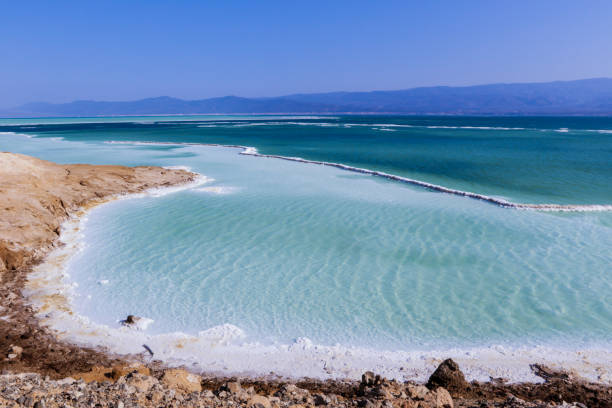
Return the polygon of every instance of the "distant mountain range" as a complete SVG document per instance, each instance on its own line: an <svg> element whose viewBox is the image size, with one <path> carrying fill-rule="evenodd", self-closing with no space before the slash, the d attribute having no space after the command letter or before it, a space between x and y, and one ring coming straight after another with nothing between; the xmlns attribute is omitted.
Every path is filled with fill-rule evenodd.
<svg viewBox="0 0 612 408"><path fill-rule="evenodd" d="M599 78L571 81L561 81L542 83L495 84L459 87L435 86L392 91L352 92L340 92L292 95L262 98L247 98L232 96L195 100L184 100L165 96L126 102L108 102L83 100L60 104L42 103L30 103L11 109L0 111L1 117L76 116L195 114L258 114L319 113L323 114L354 113L440 114L475 115L612 115L612 78Z"/></svg>

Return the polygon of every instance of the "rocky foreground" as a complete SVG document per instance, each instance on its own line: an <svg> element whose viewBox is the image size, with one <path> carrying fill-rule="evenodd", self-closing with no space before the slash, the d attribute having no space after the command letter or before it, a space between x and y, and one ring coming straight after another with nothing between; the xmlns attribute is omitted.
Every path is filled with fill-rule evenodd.
<svg viewBox="0 0 612 408"><path fill-rule="evenodd" d="M115 195L139 192L152 188L192 182L197 175L181 170L171 170L155 167L138 167L75 165L60 165L17 154L0 153L0 372L0 407L28 407L43 408L66 407L253 407L260 408L293 407L393 407L420 408L489 407L579 407L612 408L612 387L589 383L568 373L558 372L539 366L533 367L535 373L544 379L543 384L504 384L501 378L487 383L467 382L456 363L445 360L432 375L426 385L388 380L369 372L364 374L361 381L345 380L322 381L306 379L294 382L275 379L227 378L201 376L181 369L164 367L159 361L143 365L136 356L117 356L59 341L46 327L41 326L21 293L28 273L58 242L61 223L84 208L103 202Z"/></svg>
<svg viewBox="0 0 612 408"><path fill-rule="evenodd" d="M24 284L33 265L41 261L48 252L59 244L60 225L67 219L85 208L104 202L117 195L142 192L149 189L184 184L195 180L196 174L182 170L166 169L158 167L135 167L88 165L61 165L19 154L0 152L0 370L15 372L35 372L55 378L61 378L76 372L89 370L95 365L110 365L118 363L119 359L98 351L79 347L61 342L47 329L39 324L32 309L22 295Z"/></svg>
<svg viewBox="0 0 612 408"><path fill-rule="evenodd" d="M168 369L154 370L141 365L124 366L106 369L97 367L90 371L59 380L51 380L38 374L12 374L0 376L0 406L45 408L66 407L100 407L119 408L142 407L213 407L292 408L311 407L409 408L500 407L516 408L539 407L612 407L612 395L607 388L570 379L561 374L541 385L525 384L503 386L489 384L467 383L457 365L451 360L446 360L434 372L426 385L390 381L367 371L360 381L324 381L306 380L296 383L273 380L204 378L182 369ZM566 402L564 395L569 399L578 398L585 402Z"/></svg>

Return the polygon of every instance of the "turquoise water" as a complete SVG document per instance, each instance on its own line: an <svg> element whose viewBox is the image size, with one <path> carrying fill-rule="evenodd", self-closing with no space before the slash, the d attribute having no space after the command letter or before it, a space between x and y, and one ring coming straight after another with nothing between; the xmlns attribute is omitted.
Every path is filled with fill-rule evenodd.
<svg viewBox="0 0 612 408"><path fill-rule="evenodd" d="M369 116L304 118L243 117L203 116L198 117L165 117L112 118L113 124L102 118L56 119L17 119L0 121L0 131L35 133L42 137L60 136L83 141L123 140L169 142L213 143L254 146L262 153L342 163L354 166L383 171L461 190L506 198L514 202L572 204L612 204L612 118L540 118L528 117L486 118L446 117L389 117ZM71 120L90 123L65 123Z"/></svg>
<svg viewBox="0 0 612 408"><path fill-rule="evenodd" d="M338 162L403 175L454 188L506 198L517 203L612 204L612 118L432 118L354 117L307 119L202 117L191 123L159 118L150 123L108 123L1 125L0 131L36 135L32 138L0 133L0 148L60 162L110 163L132 165L188 166L214 180L196 188L159 197L147 197L110 203L91 212L84 231L85 249L71 259L68 269L71 279L78 284L72 308L96 322L112 326L129 313L154 319L148 333L184 332L190 334L228 323L244 331L247 341L268 344L289 344L301 337L318 344L400 351L480 347L495 345L528 346L544 345L574 349L612 344L612 212L557 213L506 209L481 201L436 192L375 177L322 166L238 154L241 149L182 144L104 143L110 141L238 144L258 147L259 152Z"/></svg>

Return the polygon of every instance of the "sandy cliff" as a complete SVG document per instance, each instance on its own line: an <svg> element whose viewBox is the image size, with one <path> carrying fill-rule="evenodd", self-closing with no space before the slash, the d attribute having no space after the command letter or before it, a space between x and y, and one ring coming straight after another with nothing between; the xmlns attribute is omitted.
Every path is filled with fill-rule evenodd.
<svg viewBox="0 0 612 408"><path fill-rule="evenodd" d="M61 222L80 209L110 199L113 195L137 192L152 188L186 183L195 179L195 174L182 170L173 170L156 167L136 167L80 165L61 165L18 154L0 153L0 371L19 372L37 372L57 378L76 372L90 369L94 365L111 365L119 361L117 357L95 350L80 347L59 341L48 329L40 325L31 307L21 294L31 266L41 260L50 249L57 245Z"/></svg>
<svg viewBox="0 0 612 408"><path fill-rule="evenodd" d="M155 167L133 167L90 165L61 165L22 155L10 153L0 153L0 271L13 270L24 267L42 256L54 243L60 232L60 225L71 213L84 206L114 195L137 192L152 188L184 183L192 181L196 175L183 170L172 170Z"/></svg>

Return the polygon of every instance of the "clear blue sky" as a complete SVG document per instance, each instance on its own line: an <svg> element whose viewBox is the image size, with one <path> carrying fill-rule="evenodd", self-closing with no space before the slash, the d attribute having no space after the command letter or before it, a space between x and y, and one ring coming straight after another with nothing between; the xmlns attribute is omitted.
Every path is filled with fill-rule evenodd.
<svg viewBox="0 0 612 408"><path fill-rule="evenodd" d="M612 77L612 1L515 0L511 1L255 1L136 1L132 0L68 1L15 1L3 0L0 9L0 108L32 101L66 102L76 99L127 100L163 95L192 99L226 95L271 96L300 92L351 90L398 89L432 85L465 85L498 82L523 82L576 79L594 77Z"/></svg>

